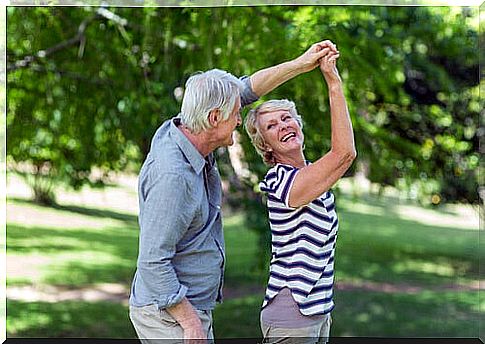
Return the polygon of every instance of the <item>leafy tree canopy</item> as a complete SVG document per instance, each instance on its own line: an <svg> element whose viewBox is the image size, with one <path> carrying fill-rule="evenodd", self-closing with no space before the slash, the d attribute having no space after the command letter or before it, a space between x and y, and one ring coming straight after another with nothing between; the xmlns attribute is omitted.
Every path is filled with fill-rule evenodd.
<svg viewBox="0 0 485 344"><path fill-rule="evenodd" d="M33 185L40 200L51 198L49 185L40 181L62 181L77 188L91 181L93 167L105 172L122 170L141 161L149 148L151 136L163 120L177 114L185 81L192 72L214 68L226 69L236 75L250 74L257 70L296 57L316 41L331 39L337 44L341 54L339 65L354 126L359 160L350 173L360 170L373 182L402 187L427 199L477 202L479 117L481 107L478 91L478 9L462 7L260 6L256 7L191 8L13 7L7 12L7 154L10 161L29 163L34 173ZM306 155L311 161L317 158L330 147L328 100L323 78L315 71L299 77L282 86L263 99L286 98L294 100L305 123ZM266 169L241 129L244 157L251 171L261 177Z"/></svg>

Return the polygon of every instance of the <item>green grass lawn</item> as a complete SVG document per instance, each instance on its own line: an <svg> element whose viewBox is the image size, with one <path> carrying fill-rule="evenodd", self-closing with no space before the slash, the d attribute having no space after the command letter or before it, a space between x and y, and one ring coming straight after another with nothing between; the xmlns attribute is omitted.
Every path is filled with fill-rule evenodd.
<svg viewBox="0 0 485 344"><path fill-rule="evenodd" d="M120 303L106 302L67 301L54 303L42 302L24 302L7 300L7 337L28 337L41 338L50 337L119 338L135 338L136 335L128 316L127 307Z"/></svg>
<svg viewBox="0 0 485 344"><path fill-rule="evenodd" d="M418 284L424 286L464 283L479 279L479 259L484 258L485 254L479 250L479 230L465 226L455 227L425 223L421 222L418 211L414 220L404 219L396 213L401 205L369 198L354 202L349 198L341 197L338 207L338 211L341 222L337 247L337 264L336 269L337 279L343 281L354 281L363 280L379 282ZM361 204L373 206L367 213L354 211ZM437 221L445 213L438 210L427 210L428 214L434 215ZM410 213L408 218L414 217Z"/></svg>
<svg viewBox="0 0 485 344"><path fill-rule="evenodd" d="M337 288L335 298L336 308L332 315L334 320L332 330L332 336L397 337L479 337L479 315L485 311L485 304L476 290L460 291L459 287L471 285L479 279L479 260L484 258L485 252L479 252L479 231L465 223L460 227L454 227L441 221L445 215L453 219L454 213L447 208L429 209L414 208L416 219L412 221L413 214L400 215L403 209L414 210L407 203L389 199L378 199L371 197L364 197L357 200L342 194L337 201L340 225L335 264ZM221 337L256 337L260 336L258 312L265 292L227 301L215 310L215 328ZM234 217L227 220L226 229L228 260L228 284L234 279L239 283L244 283L245 268L256 262L256 238L252 232L245 233L242 227L242 218ZM370 291L353 288L338 289L338 285L361 285L368 282L375 286L383 284L393 286L399 292ZM247 274L249 281L266 281L266 273L259 276L255 272ZM426 221L418 216L426 217Z"/></svg>
<svg viewBox="0 0 485 344"><path fill-rule="evenodd" d="M485 310L484 302L479 303L478 290L460 290L479 280L479 260L485 257L478 247L478 230L464 222L460 226L460 213L446 208L424 209L391 199L378 199L371 197L353 198L340 194L337 204L340 222L336 261L336 306L332 331L332 336L438 337L442 336L478 337L478 314ZM7 202L7 213L14 211L25 215L25 221L20 217L7 217L7 248L8 264L19 264L19 270L6 276L8 287L31 286L59 286L70 289L86 287L100 283L117 283L128 287L134 271L138 246L138 231L135 213L122 212L116 209L74 205L57 206L53 208L39 207L25 200L9 198ZM56 302L7 300L7 336L12 337L101 337L124 338L134 337L134 332L129 321L126 303L70 301ZM227 295L233 296L217 307L214 313L216 338L259 337L259 308L262 301L267 272L255 270L258 255L256 234L243 226L243 214L238 214L224 218L227 256L226 279ZM395 292L361 289L366 283L377 287L384 285L397 287Z"/></svg>

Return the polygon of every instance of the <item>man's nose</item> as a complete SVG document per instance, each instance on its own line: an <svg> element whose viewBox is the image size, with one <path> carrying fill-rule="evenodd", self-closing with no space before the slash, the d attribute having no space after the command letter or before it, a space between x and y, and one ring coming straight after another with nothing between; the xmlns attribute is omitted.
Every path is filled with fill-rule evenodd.
<svg viewBox="0 0 485 344"><path fill-rule="evenodd" d="M242 117L240 113L238 113L237 116L237 126L240 126L242 123Z"/></svg>

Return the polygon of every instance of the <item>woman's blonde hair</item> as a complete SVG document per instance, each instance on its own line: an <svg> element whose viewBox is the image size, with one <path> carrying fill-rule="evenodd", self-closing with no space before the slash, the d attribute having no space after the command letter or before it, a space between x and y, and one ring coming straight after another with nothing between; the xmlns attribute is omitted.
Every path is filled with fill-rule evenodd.
<svg viewBox="0 0 485 344"><path fill-rule="evenodd" d="M301 117L297 112L295 103L286 99L280 100L270 100L263 103L250 111L247 115L245 119L244 127L250 138L253 145L258 153L262 158L264 163L267 165L272 166L276 164L274 160L273 152L266 149L266 143L262 137L257 119L261 115L272 112L279 111L288 111L292 117L296 120L301 129L303 127L303 123Z"/></svg>

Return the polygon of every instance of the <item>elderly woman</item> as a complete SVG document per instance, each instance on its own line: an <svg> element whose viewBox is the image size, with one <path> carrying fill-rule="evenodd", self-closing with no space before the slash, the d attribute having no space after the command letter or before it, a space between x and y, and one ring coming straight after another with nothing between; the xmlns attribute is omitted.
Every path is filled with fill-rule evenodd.
<svg viewBox="0 0 485 344"><path fill-rule="evenodd" d="M338 222L334 204L334 196L330 189L351 165L356 156L352 126L342 87L342 82L336 67L336 61L340 54L332 43L320 47L328 52L320 61L320 68L329 90L331 122L331 149L312 164L305 159L301 117L297 113L294 102L286 100L270 100L250 111L245 122L245 127L255 147L267 165L272 166L260 184L260 189L267 194L267 202L272 238L272 258L270 264L270 274L261 313L261 327L266 342L315 342L317 337L326 342L329 335L331 320L330 313L333 308L334 255L338 226Z"/></svg>

